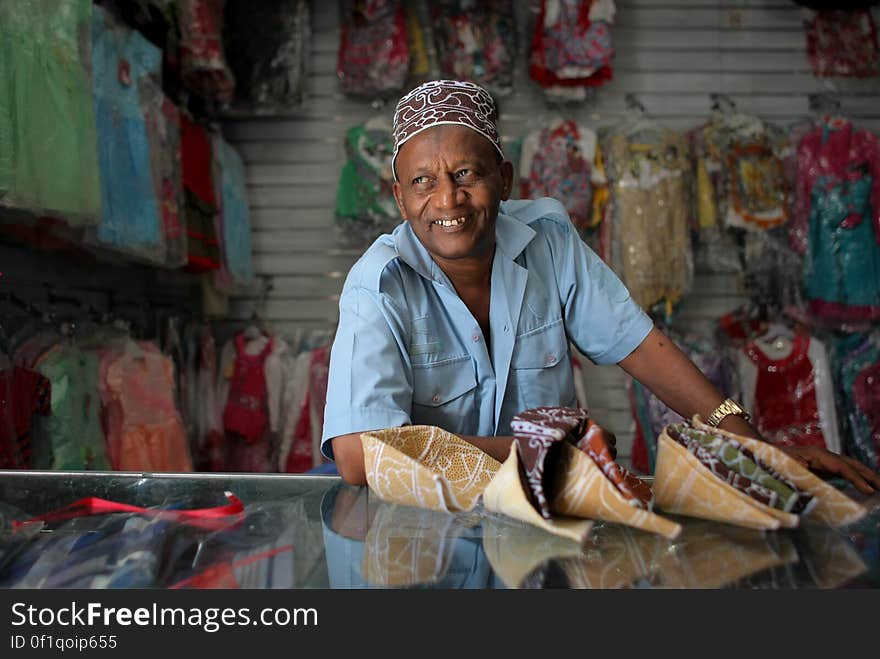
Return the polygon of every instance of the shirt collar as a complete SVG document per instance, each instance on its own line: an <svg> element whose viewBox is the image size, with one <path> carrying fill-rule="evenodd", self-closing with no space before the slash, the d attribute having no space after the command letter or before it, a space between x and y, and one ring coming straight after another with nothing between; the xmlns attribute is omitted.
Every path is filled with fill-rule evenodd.
<svg viewBox="0 0 880 659"><path fill-rule="evenodd" d="M396 250L401 260L422 276L428 279L437 280L445 279L445 276L417 237L408 221L403 221L393 232ZM535 236L536 232L530 226L500 210L496 222L496 251L501 253L511 260L516 259ZM512 202L503 202L502 208L507 204Z"/></svg>

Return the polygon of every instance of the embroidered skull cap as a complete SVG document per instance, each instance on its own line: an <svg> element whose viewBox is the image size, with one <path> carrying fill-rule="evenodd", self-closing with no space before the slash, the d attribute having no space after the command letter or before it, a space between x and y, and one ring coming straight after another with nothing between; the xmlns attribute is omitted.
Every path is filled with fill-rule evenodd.
<svg viewBox="0 0 880 659"><path fill-rule="evenodd" d="M402 97L397 104L393 121L393 146L392 171L396 182L397 176L395 164L401 146L418 134L437 125L462 125L475 131L490 141L503 158L503 153L497 128L497 109L492 96L483 88L470 82L449 80L436 80L423 83Z"/></svg>

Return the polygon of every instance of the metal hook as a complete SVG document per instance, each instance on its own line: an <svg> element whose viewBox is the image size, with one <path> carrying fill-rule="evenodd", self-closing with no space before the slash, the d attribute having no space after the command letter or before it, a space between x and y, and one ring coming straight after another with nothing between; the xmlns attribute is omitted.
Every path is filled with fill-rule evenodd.
<svg viewBox="0 0 880 659"><path fill-rule="evenodd" d="M727 94L721 93L710 93L711 108L713 111L732 112L736 110L736 104Z"/></svg>
<svg viewBox="0 0 880 659"><path fill-rule="evenodd" d="M641 113L647 112L644 106L633 93L627 93L624 98L627 108L631 110L636 110Z"/></svg>
<svg viewBox="0 0 880 659"><path fill-rule="evenodd" d="M808 100L810 111L826 114L839 114L841 107L841 102L839 98L836 94L824 92L825 93L812 93L808 95Z"/></svg>

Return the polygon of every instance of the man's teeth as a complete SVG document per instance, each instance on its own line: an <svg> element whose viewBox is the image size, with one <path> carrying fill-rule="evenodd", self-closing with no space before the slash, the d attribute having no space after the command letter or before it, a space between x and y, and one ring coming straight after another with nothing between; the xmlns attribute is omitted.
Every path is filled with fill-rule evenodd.
<svg viewBox="0 0 880 659"><path fill-rule="evenodd" d="M436 220L431 223L434 224L439 224L440 226L447 227L458 226L462 225L465 221L465 217L459 217L461 218L450 219Z"/></svg>

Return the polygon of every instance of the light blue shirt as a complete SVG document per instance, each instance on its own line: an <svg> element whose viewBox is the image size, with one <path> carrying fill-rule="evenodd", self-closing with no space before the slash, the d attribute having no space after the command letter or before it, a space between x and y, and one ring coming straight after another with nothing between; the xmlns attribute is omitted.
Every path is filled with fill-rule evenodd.
<svg viewBox="0 0 880 659"><path fill-rule="evenodd" d="M512 417L521 411L544 405L574 406L576 401L569 341L596 364L617 363L634 351L654 326L613 271L580 239L563 206L551 198L502 202L496 224L496 249L491 272L490 351L478 323L406 221L375 241L349 272L340 299L340 319L331 354L321 451L332 459L330 438L349 433L412 424L436 425L458 435L495 436L509 434Z"/></svg>

